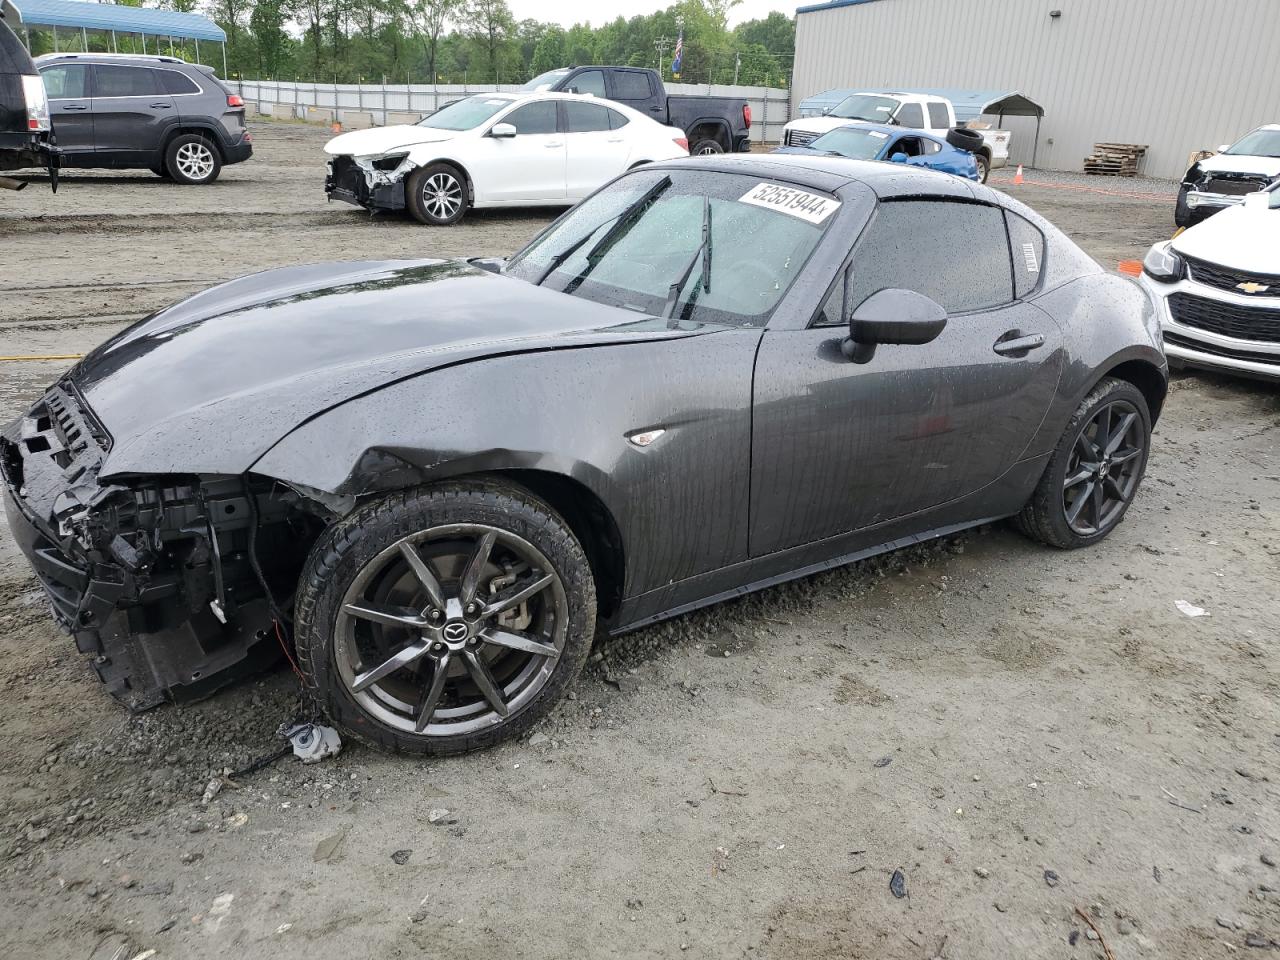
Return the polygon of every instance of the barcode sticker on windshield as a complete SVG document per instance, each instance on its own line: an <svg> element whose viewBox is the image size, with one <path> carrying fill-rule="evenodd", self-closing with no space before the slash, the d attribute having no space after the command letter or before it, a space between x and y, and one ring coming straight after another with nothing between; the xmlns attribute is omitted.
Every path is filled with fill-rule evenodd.
<svg viewBox="0 0 1280 960"><path fill-rule="evenodd" d="M888 134L878 131L871 130L867 131L868 135L874 138L883 140L888 138Z"/></svg>
<svg viewBox="0 0 1280 960"><path fill-rule="evenodd" d="M819 195L792 188L766 183L760 183L740 198L740 202L747 203L790 215L815 224L821 223L841 206L841 202Z"/></svg>
<svg viewBox="0 0 1280 960"><path fill-rule="evenodd" d="M1026 270L1029 273L1038 273L1039 271L1035 246L1033 243L1024 243L1022 246Z"/></svg>

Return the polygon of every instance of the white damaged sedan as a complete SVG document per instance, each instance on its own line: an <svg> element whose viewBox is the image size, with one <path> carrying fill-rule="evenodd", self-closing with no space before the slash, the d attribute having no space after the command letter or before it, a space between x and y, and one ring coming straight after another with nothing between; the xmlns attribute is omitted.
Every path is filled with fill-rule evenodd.
<svg viewBox="0 0 1280 960"><path fill-rule="evenodd" d="M481 94L452 103L414 125L400 125L346 132L324 146L329 159L325 187L328 197L372 209L407 209L420 222L433 225L456 224L470 208L506 206L566 206L577 202L614 177L640 164L678 158L689 154L684 131L661 124L624 105L583 95L538 92Z"/></svg>

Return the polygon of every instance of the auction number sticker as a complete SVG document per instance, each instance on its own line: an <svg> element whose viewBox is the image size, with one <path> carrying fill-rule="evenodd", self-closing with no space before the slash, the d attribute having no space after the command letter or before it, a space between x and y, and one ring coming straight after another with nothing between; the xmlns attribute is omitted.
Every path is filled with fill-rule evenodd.
<svg viewBox="0 0 1280 960"><path fill-rule="evenodd" d="M790 215L814 224L821 223L841 206L841 202L830 198L793 188L766 183L759 183L740 198L740 202L747 203Z"/></svg>
<svg viewBox="0 0 1280 960"><path fill-rule="evenodd" d="M1028 273L1038 273L1039 271L1035 246L1033 243L1024 243L1022 246L1025 266Z"/></svg>

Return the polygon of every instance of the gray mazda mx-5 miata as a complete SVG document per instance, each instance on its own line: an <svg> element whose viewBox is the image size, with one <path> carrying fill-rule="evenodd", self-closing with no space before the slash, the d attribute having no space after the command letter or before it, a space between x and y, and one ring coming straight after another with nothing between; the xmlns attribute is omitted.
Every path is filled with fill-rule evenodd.
<svg viewBox="0 0 1280 960"><path fill-rule="evenodd" d="M887 164L812 157L692 158L632 170L565 214L510 260L333 263L277 270L229 282L148 317L94 350L2 435L0 452L10 525L54 606L111 693L134 709L199 695L294 648L306 684L325 713L348 732L392 750L442 754L485 746L525 730L557 700L582 667L598 626L614 634L771 584L1002 517L1055 548L1093 545L1120 523L1143 477L1152 427L1166 396L1167 370L1152 304L1135 282L1105 272L1053 226L1015 200L959 178Z"/></svg>

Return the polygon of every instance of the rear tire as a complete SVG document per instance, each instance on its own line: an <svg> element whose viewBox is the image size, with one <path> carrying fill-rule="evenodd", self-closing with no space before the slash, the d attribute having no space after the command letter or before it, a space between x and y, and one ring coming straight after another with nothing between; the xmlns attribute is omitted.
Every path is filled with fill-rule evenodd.
<svg viewBox="0 0 1280 960"><path fill-rule="evenodd" d="M436 226L450 226L460 221L469 208L465 178L457 168L447 163L434 163L410 173L405 183L406 204L412 216L421 223Z"/></svg>
<svg viewBox="0 0 1280 960"><path fill-rule="evenodd" d="M595 582L583 549L563 519L546 504L520 488L498 481L474 480L397 492L372 502L330 527L314 546L299 580L295 634L300 667L314 700L345 733L381 749L444 756L487 747L522 734L559 701L583 667L593 641L596 613Z"/></svg>
<svg viewBox="0 0 1280 960"><path fill-rule="evenodd" d="M165 168L175 182L186 185L202 185L214 182L219 176L222 164L217 148L206 138L193 134L183 134L173 139L165 152Z"/></svg>
<svg viewBox="0 0 1280 960"><path fill-rule="evenodd" d="M1033 494L1015 521L1026 536L1062 550L1092 545L1108 536L1121 522L1138 489L1144 473L1150 447L1151 419L1144 395L1130 382L1108 377L1103 379L1082 401L1067 426Z"/></svg>
<svg viewBox="0 0 1280 960"><path fill-rule="evenodd" d="M704 139L696 142L690 149L690 155L714 155L723 153L724 149L719 142L713 139Z"/></svg>

